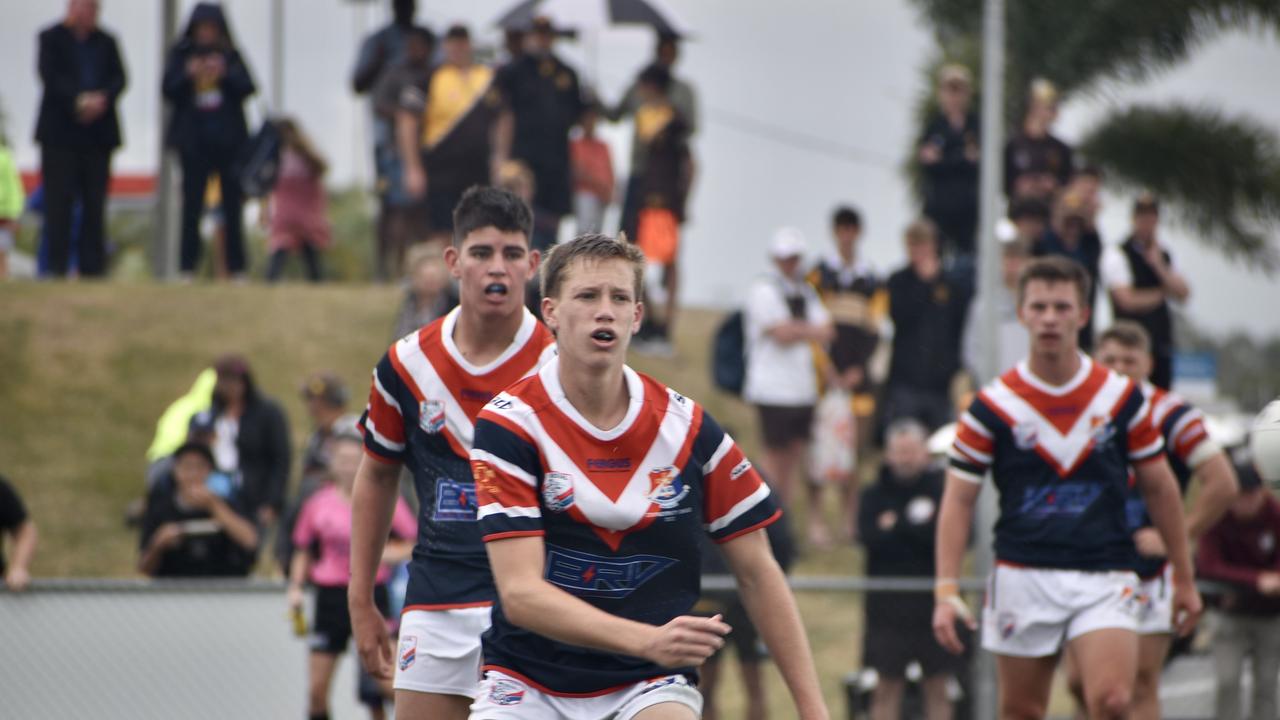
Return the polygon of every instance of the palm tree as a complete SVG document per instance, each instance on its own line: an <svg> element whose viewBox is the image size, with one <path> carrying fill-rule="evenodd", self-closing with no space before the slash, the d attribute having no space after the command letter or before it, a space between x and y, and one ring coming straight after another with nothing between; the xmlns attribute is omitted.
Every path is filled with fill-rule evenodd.
<svg viewBox="0 0 1280 720"><path fill-rule="evenodd" d="M1280 266L1280 258L1266 233L1280 226L1280 140L1274 131L1245 117L1231 117L1215 109L1171 103L1163 106L1143 105L1119 106L1086 133L1077 149L1106 172L1108 182L1125 189L1151 189L1207 243L1252 266L1272 271ZM1182 62L1207 40L1231 30L1267 27L1280 31L1280 3L1275 0L1043 0L1009 2L1006 19L1006 120L1021 116L1023 89L1036 77L1052 79L1063 97L1102 90L1108 82L1140 81ZM979 68L983 0L913 0L933 30L940 49L934 68L945 59ZM933 103L931 71L918 106L921 122Z"/></svg>

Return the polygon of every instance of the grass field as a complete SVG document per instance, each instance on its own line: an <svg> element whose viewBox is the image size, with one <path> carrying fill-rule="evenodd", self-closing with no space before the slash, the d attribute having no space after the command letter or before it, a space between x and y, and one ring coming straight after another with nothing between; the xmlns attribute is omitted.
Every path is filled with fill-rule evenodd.
<svg viewBox="0 0 1280 720"><path fill-rule="evenodd" d="M0 284L0 471L20 489L39 525L42 537L34 569L37 576L128 576L134 574L137 535L123 524L124 507L142 494L145 455L159 415L174 398L186 392L198 372L220 354L234 350L249 358L261 388L285 406L297 451L309 429L298 391L301 379L314 370L333 370L349 383L358 399L366 392L370 368L391 340L392 317L400 297L394 288L340 284L317 288L300 285L264 286L117 284L9 284ZM674 360L633 357L633 365L699 400L752 451L755 444L755 419L745 404L712 390L706 356L719 313L689 310L682 318ZM799 599L833 711L843 706L838 678L855 666L860 650L861 600L849 595L808 593ZM828 552L804 554L796 573L861 573L861 554L849 547ZM721 696L728 718L736 717L740 694L734 667L729 666ZM771 704L775 717L791 717L776 670L769 669ZM793 513L793 528L802 536L803 511Z"/></svg>

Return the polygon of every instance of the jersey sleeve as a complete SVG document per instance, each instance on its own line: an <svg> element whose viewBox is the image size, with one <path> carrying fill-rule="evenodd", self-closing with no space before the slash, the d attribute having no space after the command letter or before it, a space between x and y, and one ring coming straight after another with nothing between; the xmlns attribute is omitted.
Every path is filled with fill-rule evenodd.
<svg viewBox="0 0 1280 720"><path fill-rule="evenodd" d="M413 540L417 535L417 522L411 509L403 497L398 497L393 514L391 524L391 536L403 540Z"/></svg>
<svg viewBox="0 0 1280 720"><path fill-rule="evenodd" d="M1162 430L1166 451L1177 458L1193 471L1211 457L1221 451L1221 447L1210 437L1203 415L1200 411L1187 405L1183 405L1177 410L1173 411L1165 421Z"/></svg>
<svg viewBox="0 0 1280 720"><path fill-rule="evenodd" d="M1135 465L1163 457L1164 443L1159 430L1152 421L1150 400L1144 396L1140 389L1131 386L1131 393L1126 405L1134 409L1129 416L1126 435L1129 461Z"/></svg>
<svg viewBox="0 0 1280 720"><path fill-rule="evenodd" d="M712 540L720 544L769 525L778 520L782 513L771 494L770 489L732 438L705 412L694 445L693 461L701 463L700 469L703 480L703 522Z"/></svg>
<svg viewBox="0 0 1280 720"><path fill-rule="evenodd" d="M366 409L359 422L367 454L378 460L389 463L398 463L404 460L406 444L402 402L407 390L403 385L388 355L383 357L374 370Z"/></svg>
<svg viewBox="0 0 1280 720"><path fill-rule="evenodd" d="M478 505L477 518L483 540L488 541L525 536L540 536L544 534L538 492L539 460L536 448L531 440L510 417L485 409L477 417L474 443L470 454ZM492 402L503 402L506 394L501 394Z"/></svg>
<svg viewBox="0 0 1280 720"><path fill-rule="evenodd" d="M969 408L961 416L956 425L956 436L948 453L949 468L954 476L976 484L981 483L984 476L990 468L994 459L995 437L989 422L982 419L988 413L979 396L973 400Z"/></svg>

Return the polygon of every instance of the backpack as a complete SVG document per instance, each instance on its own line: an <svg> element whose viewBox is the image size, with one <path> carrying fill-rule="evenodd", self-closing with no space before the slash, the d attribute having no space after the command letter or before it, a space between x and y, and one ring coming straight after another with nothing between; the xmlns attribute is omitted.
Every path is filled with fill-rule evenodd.
<svg viewBox="0 0 1280 720"><path fill-rule="evenodd" d="M746 342L743 312L737 309L725 317L715 331L711 356L713 383L720 389L735 395L741 395L745 384L746 370Z"/></svg>
<svg viewBox="0 0 1280 720"><path fill-rule="evenodd" d="M243 193L246 198L255 197L264 197L272 191L277 180L282 142L281 134L277 123L270 119L266 119L257 133L250 139L241 156L241 164L240 179Z"/></svg>

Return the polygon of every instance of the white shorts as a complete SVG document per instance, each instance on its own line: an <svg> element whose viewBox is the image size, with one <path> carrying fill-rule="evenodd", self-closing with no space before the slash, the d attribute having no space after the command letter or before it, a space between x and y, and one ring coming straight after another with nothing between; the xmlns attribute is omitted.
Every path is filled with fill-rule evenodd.
<svg viewBox="0 0 1280 720"><path fill-rule="evenodd" d="M989 579L982 623L982 646L995 654L1022 657L1044 657L1056 655L1065 643L1089 632L1110 628L1136 631L1138 614L1138 578L1133 571L1083 571L1034 568L998 564Z"/></svg>
<svg viewBox="0 0 1280 720"><path fill-rule="evenodd" d="M1167 563L1160 575L1150 579L1140 581L1138 593L1139 602L1138 625L1137 631L1141 635L1171 634L1173 630L1172 565Z"/></svg>
<svg viewBox="0 0 1280 720"><path fill-rule="evenodd" d="M395 664L394 689L429 693L475 697L480 679L481 655L481 636L490 626L491 607L477 607L445 610L412 610L402 614Z"/></svg>
<svg viewBox="0 0 1280 720"><path fill-rule="evenodd" d="M594 697L562 697L543 692L507 674L492 670L485 673L477 700L471 707L470 720L629 720L644 709L663 703L677 703L690 708L696 717L701 717L703 701L700 692L683 675L671 675L649 681L643 681L614 692Z"/></svg>

